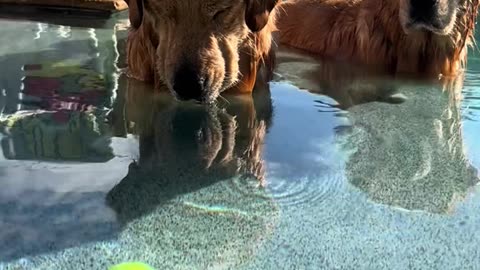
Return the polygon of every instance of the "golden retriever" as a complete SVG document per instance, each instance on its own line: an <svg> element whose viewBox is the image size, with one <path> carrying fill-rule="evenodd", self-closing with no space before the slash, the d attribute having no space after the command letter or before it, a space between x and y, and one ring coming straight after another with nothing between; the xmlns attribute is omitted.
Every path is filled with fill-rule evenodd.
<svg viewBox="0 0 480 270"><path fill-rule="evenodd" d="M173 96L180 100L195 100L202 103L211 103L224 91L229 90L235 93L247 93L252 92L257 78L261 73L259 69L265 67L263 76L271 77L274 61L274 50L271 45L274 20L270 14L279 0L187 0L183 1L165 0L128 0L131 29L127 42L127 62L130 76L142 81L153 82L157 90L165 84Z"/></svg>
<svg viewBox="0 0 480 270"><path fill-rule="evenodd" d="M280 43L327 57L373 66L377 69L386 70L390 73L428 77L447 76L455 75L465 65L468 47L473 41L474 28L479 4L479 0L292 0L278 5L276 20Z"/></svg>

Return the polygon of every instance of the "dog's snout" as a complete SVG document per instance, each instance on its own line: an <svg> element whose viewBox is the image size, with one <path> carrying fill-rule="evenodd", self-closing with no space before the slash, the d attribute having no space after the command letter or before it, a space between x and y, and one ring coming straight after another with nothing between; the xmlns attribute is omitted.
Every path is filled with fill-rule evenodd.
<svg viewBox="0 0 480 270"><path fill-rule="evenodd" d="M435 15L436 8L438 4L439 0L410 0L410 7L411 5L410 13L410 17L415 21L425 22L429 22Z"/></svg>
<svg viewBox="0 0 480 270"><path fill-rule="evenodd" d="M207 90L207 79L199 75L199 73L195 68L190 65L182 65L175 74L173 82L173 89L177 95L179 99L185 100L189 100L193 99L198 101L202 101L204 97Z"/></svg>

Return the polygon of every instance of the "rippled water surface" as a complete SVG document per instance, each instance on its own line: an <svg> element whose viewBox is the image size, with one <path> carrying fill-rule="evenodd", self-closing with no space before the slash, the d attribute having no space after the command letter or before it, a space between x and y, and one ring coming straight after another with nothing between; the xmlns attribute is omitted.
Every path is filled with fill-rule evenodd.
<svg viewBox="0 0 480 270"><path fill-rule="evenodd" d="M470 54L468 71L454 81L425 84L374 78L362 71L337 63L320 62L308 56L281 48L276 80L261 88L252 96L225 96L214 108L173 101L168 94L153 93L149 86L126 78L122 72L125 65L124 46L128 23L124 13L107 18L76 18L36 21L3 16L0 22L0 101L1 117L0 186L0 269L102 269L126 261L141 261L162 269L480 269L480 204L478 187L480 160L480 59L477 52Z"/></svg>

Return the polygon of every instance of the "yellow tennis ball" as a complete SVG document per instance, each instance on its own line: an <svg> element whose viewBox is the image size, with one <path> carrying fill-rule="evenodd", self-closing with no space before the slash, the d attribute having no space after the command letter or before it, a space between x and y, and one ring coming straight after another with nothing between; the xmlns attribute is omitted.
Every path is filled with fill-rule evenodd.
<svg viewBox="0 0 480 270"><path fill-rule="evenodd" d="M109 270L154 270L153 268L146 264L139 262L125 262L127 263L123 263L112 266Z"/></svg>

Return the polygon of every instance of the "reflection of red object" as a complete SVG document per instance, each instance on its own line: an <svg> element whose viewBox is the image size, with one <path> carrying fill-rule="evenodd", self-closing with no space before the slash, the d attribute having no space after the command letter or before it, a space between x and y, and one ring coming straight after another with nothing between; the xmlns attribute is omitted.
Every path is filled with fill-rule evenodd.
<svg viewBox="0 0 480 270"><path fill-rule="evenodd" d="M61 111L57 111L52 114L52 117L55 122L62 124L67 123L69 121L70 115L68 111L63 110Z"/></svg>
<svg viewBox="0 0 480 270"><path fill-rule="evenodd" d="M42 69L42 65L40 64L26 64L28 65L24 65L23 70L26 71L34 70L38 70Z"/></svg>
<svg viewBox="0 0 480 270"><path fill-rule="evenodd" d="M81 92L61 92L62 82L60 78L49 78L30 76L24 77L24 89L22 93L27 96L37 97L37 98L41 99L41 108L48 110L60 111L64 110L69 111L86 111L92 109L101 99L105 97L105 92L100 90L95 90L81 89ZM29 65L24 67L24 69L32 70L34 69L41 68L41 65Z"/></svg>
<svg viewBox="0 0 480 270"><path fill-rule="evenodd" d="M49 78L31 77L27 77L23 80L24 86L23 94L40 97L46 96L50 96L54 95L56 91L58 91L61 87L61 81L55 78Z"/></svg>

